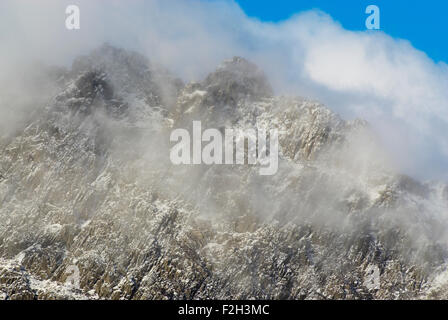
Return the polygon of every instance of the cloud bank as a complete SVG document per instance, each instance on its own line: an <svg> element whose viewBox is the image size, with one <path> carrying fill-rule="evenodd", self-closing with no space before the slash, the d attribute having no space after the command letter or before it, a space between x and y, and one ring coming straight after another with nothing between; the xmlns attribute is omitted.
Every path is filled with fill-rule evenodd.
<svg viewBox="0 0 448 320"><path fill-rule="evenodd" d="M358 117L369 121L393 157L399 170L420 178L448 180L448 72L446 63L435 63L422 52L415 49L408 41L393 38L381 32L354 32L346 30L328 15L318 11L304 12L278 23L265 23L249 17L233 1L140 1L72 1L46 0L33 2L21 0L3 0L0 4L0 68L2 72L0 76L0 105L1 125L5 126L24 103L11 105L11 95L23 97L22 87L29 92L26 105L30 105L36 90L25 85L26 71L25 65L39 61L48 64L69 66L75 56L86 53L105 42L141 52L155 62L163 64L186 81L201 79L224 59L237 55L243 56L256 63L265 71L277 94L300 95L319 100L347 119ZM70 4L79 5L81 12L81 30L71 32L65 28L65 7Z"/></svg>

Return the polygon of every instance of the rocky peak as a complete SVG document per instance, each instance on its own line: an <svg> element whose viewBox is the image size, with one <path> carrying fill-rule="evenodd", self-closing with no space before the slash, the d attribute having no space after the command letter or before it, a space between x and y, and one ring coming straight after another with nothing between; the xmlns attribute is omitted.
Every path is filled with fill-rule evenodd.
<svg viewBox="0 0 448 320"><path fill-rule="evenodd" d="M233 59L224 61L216 71L207 76L203 83L203 85L209 94L210 102L217 102L217 103L234 105L242 98L248 97L253 98L267 97L272 95L272 89L263 72L254 64L241 57L234 57Z"/></svg>
<svg viewBox="0 0 448 320"><path fill-rule="evenodd" d="M57 106L56 110L68 108L72 112L87 115L91 114L95 107L103 106L108 113L113 114L122 113L126 109L126 105L120 98L116 99L114 92L114 88L106 73L100 70L94 70L84 71L73 80L71 81L66 89L56 96L55 100Z"/></svg>
<svg viewBox="0 0 448 320"><path fill-rule="evenodd" d="M185 85L178 98L179 116L184 124L192 121L190 119L201 119L210 123L215 126L220 126L226 123L234 123L243 117L244 113L250 112L250 105L254 102L260 101L266 98L272 97L273 93L272 89L263 72L254 64L241 57L235 57L229 60L225 60L215 71L211 73L201 82L196 82Z"/></svg>
<svg viewBox="0 0 448 320"><path fill-rule="evenodd" d="M135 115L141 122L113 121L101 113L76 118L69 112L60 112L26 128L14 139L0 140L0 263L0 299L36 298L177 299L225 299L414 298L424 296L437 267L442 269L448 256L445 234L447 223L445 217L448 194L446 186L435 189L407 178L384 173L369 164L378 157L377 148L367 148L362 129L367 125L363 121L346 122L320 104L301 98L272 97L272 91L262 72L253 64L241 58L226 61L203 81L185 86L179 95L171 89L182 87L173 77L138 54L104 45L87 56L77 59L66 76L68 84L51 109L91 111L98 106L126 105ZM203 115L204 126L217 128L229 122L233 128L258 127L278 128L280 148L279 171L275 176L259 176L254 166L173 166L166 158L170 150L164 144L173 125L186 128L157 108L169 108L166 97L177 98L180 120L188 122ZM73 265L79 269L79 289L73 293L64 284ZM377 288L369 285L372 270L380 276Z"/></svg>
<svg viewBox="0 0 448 320"><path fill-rule="evenodd" d="M88 55L77 58L73 63L71 73L73 77L78 76L83 73L98 70L106 74L117 95L121 96L127 100L131 100L137 98L142 100L152 107L171 104L173 99L170 96L176 96L178 92L183 85L181 81L173 76L165 69L159 66L151 64L149 60L144 56L138 53L114 47L108 44L105 44L93 51Z"/></svg>

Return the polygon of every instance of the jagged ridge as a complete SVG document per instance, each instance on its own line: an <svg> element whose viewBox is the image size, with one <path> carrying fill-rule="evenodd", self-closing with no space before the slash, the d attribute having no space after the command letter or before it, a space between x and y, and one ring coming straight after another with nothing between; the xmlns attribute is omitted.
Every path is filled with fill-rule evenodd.
<svg viewBox="0 0 448 320"><path fill-rule="evenodd" d="M201 82L184 85L166 71L152 65L143 56L105 45L88 56L76 60L72 69L64 74L64 89L46 108L44 113L13 138L1 140L0 174L0 252L1 294L5 299L31 298L186 299L215 298L303 299L338 298L393 298L440 297L444 283L432 283L447 256L440 215L447 207L446 186L439 184L423 184L390 170L367 124L362 121L346 122L319 103L300 98L275 97L264 75L256 66L241 58L230 59ZM171 128L184 126L194 119L202 119L208 127L231 126L237 127L274 126L282 132L279 173L272 177L260 177L254 168L247 166L210 166L176 167L169 165L167 137ZM80 291L64 286L70 264L80 268ZM366 282L373 267L380 271L380 287L370 286Z"/></svg>

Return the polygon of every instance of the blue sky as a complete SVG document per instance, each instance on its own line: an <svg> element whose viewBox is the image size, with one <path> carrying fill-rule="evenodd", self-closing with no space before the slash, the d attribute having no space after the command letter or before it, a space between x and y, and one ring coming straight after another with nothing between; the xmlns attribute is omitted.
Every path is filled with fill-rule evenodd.
<svg viewBox="0 0 448 320"><path fill-rule="evenodd" d="M448 1L442 0L428 0L422 1L408 0L293 0L235 0L248 16L255 17L263 21L270 21L277 22L288 18L298 12L317 8L329 14L345 28L351 30L365 30L365 20L368 15L364 13L366 7L371 4L377 5L381 12L381 30L386 33L396 38L408 39L416 49L423 51L436 62L441 61L448 62Z"/></svg>

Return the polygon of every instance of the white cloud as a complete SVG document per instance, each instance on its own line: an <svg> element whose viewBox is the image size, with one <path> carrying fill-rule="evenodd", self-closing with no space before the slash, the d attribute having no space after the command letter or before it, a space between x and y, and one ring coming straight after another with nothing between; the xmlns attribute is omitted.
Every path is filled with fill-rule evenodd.
<svg viewBox="0 0 448 320"><path fill-rule="evenodd" d="M423 53L413 48L409 42L393 38L381 32L353 32L345 30L328 15L318 12L303 13L279 23L264 23L246 16L234 2L228 1L98 1L54 1L46 0L37 2L4 0L0 4L0 40L4 49L0 54L0 66L20 60L30 61L37 59L52 63L67 64L78 54L86 52L105 41L140 51L155 61L163 63L186 80L201 78L221 61L234 55L242 55L259 64L265 71L278 92L309 96L320 100L345 117L360 117L369 120L381 136L403 171L422 177L448 178L448 136L445 131L448 126L448 69L445 63L436 64ZM78 4L81 10L81 31L69 31L65 29L65 7L69 4ZM0 78L9 78L10 74L4 73Z"/></svg>

